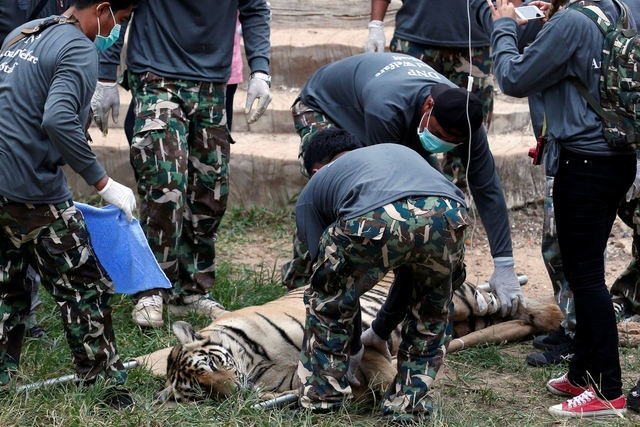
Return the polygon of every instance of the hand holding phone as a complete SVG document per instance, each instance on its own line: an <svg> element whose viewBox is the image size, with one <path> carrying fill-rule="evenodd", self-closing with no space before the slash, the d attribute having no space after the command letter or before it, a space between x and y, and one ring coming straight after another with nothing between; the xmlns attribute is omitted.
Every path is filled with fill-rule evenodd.
<svg viewBox="0 0 640 427"><path fill-rule="evenodd" d="M524 19L528 20L537 19L541 19L545 17L545 14L536 6L532 6L523 6L515 8L515 12L519 19Z"/></svg>

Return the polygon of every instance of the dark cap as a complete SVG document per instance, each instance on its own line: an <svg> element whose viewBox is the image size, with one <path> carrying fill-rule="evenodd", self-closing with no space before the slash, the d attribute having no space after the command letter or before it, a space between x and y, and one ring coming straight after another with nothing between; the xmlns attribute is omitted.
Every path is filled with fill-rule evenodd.
<svg viewBox="0 0 640 427"><path fill-rule="evenodd" d="M442 128L449 133L461 136L468 136L470 123L472 132L475 132L482 124L483 118L482 107L482 103L477 96L460 87L454 87L441 83L433 86L431 90L431 95L434 101L432 113ZM468 116L467 113L467 98L468 100Z"/></svg>

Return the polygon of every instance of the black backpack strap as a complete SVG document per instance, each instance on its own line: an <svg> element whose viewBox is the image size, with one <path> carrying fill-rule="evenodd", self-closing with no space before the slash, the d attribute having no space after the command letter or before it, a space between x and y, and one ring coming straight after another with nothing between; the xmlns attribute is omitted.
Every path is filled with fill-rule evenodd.
<svg viewBox="0 0 640 427"><path fill-rule="evenodd" d="M48 0L40 0L40 1L30 15L27 21L27 22L36 19L40 13L42 11Z"/></svg>

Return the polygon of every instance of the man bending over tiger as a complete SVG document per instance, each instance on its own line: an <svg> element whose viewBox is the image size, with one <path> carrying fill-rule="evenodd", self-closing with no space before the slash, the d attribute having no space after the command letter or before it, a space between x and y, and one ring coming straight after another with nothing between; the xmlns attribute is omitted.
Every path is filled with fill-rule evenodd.
<svg viewBox="0 0 640 427"><path fill-rule="evenodd" d="M351 393L348 371L351 342L355 333L359 349L359 296L368 291L391 270L404 279L398 285L412 287L404 304L402 339L397 357L397 374L381 402L384 414L400 420L418 419L430 413L432 406L428 393L444 358L450 305L452 298L452 272L463 268L464 234L468 221L463 193L413 150L398 144L382 144L364 147L351 135L337 128L331 128L314 135L304 156L304 166L312 177L298 198L296 213L298 236L306 243L315 262L309 288L305 291L306 323L298 374L302 383L299 400L302 407L321 412L336 410ZM481 125L481 115L475 128Z"/></svg>

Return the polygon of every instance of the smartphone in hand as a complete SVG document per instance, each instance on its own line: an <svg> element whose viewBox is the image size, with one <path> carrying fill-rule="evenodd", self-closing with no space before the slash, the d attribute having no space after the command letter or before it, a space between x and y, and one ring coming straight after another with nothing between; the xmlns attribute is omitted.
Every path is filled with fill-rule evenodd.
<svg viewBox="0 0 640 427"><path fill-rule="evenodd" d="M515 8L516 15L521 19L531 20L534 19L540 19L545 17L545 14L536 6L523 6Z"/></svg>

